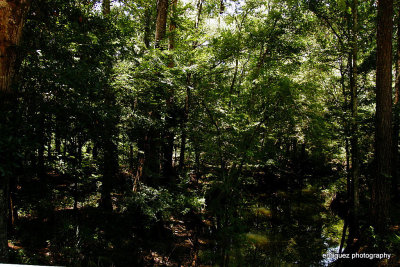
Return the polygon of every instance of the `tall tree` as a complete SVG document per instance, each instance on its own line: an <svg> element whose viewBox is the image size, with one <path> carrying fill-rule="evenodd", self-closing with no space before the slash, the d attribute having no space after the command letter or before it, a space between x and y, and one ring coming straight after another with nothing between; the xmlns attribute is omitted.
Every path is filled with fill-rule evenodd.
<svg viewBox="0 0 400 267"><path fill-rule="evenodd" d="M151 29L152 13L152 5L148 5L145 7L144 16L144 33L143 40L146 48L149 49L150 47Z"/></svg>
<svg viewBox="0 0 400 267"><path fill-rule="evenodd" d="M174 112L175 107L174 98L174 90L172 86L167 93L166 106L167 104L167 112L166 125L163 138L164 142L163 155L163 174L165 178L169 179L173 179L173 158L174 138L175 134L171 129L175 127L175 120L176 120ZM177 0L172 0L171 5L169 28L168 50L173 51L175 47L175 37L177 13ZM174 64L173 57L171 56L168 63L168 68L173 68Z"/></svg>
<svg viewBox="0 0 400 267"><path fill-rule="evenodd" d="M157 5L157 17L156 24L155 43L155 47L159 47L161 40L165 37L166 33L167 18L168 8L168 0L158 0Z"/></svg>
<svg viewBox="0 0 400 267"><path fill-rule="evenodd" d="M139 138L138 142L138 146L140 150L144 151L144 155L138 153L138 170L137 174L138 178L143 180L149 179L147 182L154 184L155 180L159 177L160 169L160 145L161 130L156 126L161 119L160 109L154 103L148 106L152 108L149 111L146 107L147 116L149 116L151 121L158 121L149 127L144 134L144 138ZM154 47L157 49L163 49L161 42L166 37L168 9L168 0L157 0L157 11L155 27L155 38ZM160 95L162 91L161 84L156 84L153 89L157 91L154 95ZM150 27L147 28L145 43L147 48L149 45L149 39ZM162 75L158 70L154 75ZM145 20L149 22L150 17ZM150 13L145 16L150 16L151 14ZM164 145L164 154L166 154ZM150 24L146 25L150 26Z"/></svg>
<svg viewBox="0 0 400 267"><path fill-rule="evenodd" d="M375 149L376 171L373 182L372 191L372 207L373 223L377 232L381 234L385 232L389 211L390 189L390 180L392 169L392 137L393 133L392 128L392 44L392 30L393 0L378 0L377 34L376 93L376 132Z"/></svg>
<svg viewBox="0 0 400 267"><path fill-rule="evenodd" d="M398 159L398 151L399 137L400 115L400 105L399 101L400 93L400 9L399 7L397 18L397 44L395 64L396 71L395 82L395 94L393 110L394 117L393 118L393 122L394 126L393 131L393 153L392 176L392 187L393 193L396 198L400 197L399 194L400 193L398 187L400 185L399 181L398 166L397 167Z"/></svg>
<svg viewBox="0 0 400 267"><path fill-rule="evenodd" d="M358 48L357 44L358 26L358 0L353 0L351 5L352 13L352 27L351 54L349 58L350 70L351 70L350 77L351 103L351 112L352 116L351 123L351 164L352 162L351 176L352 180L351 185L351 215L349 227L349 241L351 244L358 234L358 220L359 198L359 158L358 135L358 118L357 81L358 71L357 66Z"/></svg>
<svg viewBox="0 0 400 267"><path fill-rule="evenodd" d="M114 140L117 135L117 128L116 126L117 122L117 118L113 112L109 112L105 118L103 125L104 128L102 132L101 141L102 146L103 150L103 175L101 197L101 206L104 210L108 211L112 211L111 190L112 192L114 178L118 169L118 164L117 147ZM114 93L112 91L109 81L106 82L104 90L105 109L114 111L115 99ZM103 14L106 18L110 13L110 0L104 0L102 4L103 4ZM106 74L109 78L111 71L111 61L109 65L106 69Z"/></svg>
<svg viewBox="0 0 400 267"><path fill-rule="evenodd" d="M0 121L0 131L2 131L2 139L4 134L10 133L13 131L7 131L10 121L7 115L12 107L14 100L14 95L11 89L11 85L15 71L15 66L17 55L17 48L20 42L21 38L25 15L29 7L29 1L25 0L17 0L9 1L1 0L0 3L0 112L1 116ZM0 139L0 166L2 170L0 174L0 262L7 262L8 252L7 224L9 195L9 185L11 174L7 167L7 162L10 155L9 151L10 147L7 147L7 143Z"/></svg>

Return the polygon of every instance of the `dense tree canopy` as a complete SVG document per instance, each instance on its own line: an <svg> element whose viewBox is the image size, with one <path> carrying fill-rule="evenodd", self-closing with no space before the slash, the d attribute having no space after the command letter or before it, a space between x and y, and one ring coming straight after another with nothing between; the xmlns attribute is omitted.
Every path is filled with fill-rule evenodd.
<svg viewBox="0 0 400 267"><path fill-rule="evenodd" d="M400 4L396 1L316 0L120 0L88 1L76 0L10 1L0 0L0 179L0 262L78 266L284 266L295 264L302 266L344 265L349 262L329 256L333 253L391 253L390 259L353 259L352 264L389 266L399 264L400 220L398 164L399 116L399 39L392 36L400 31Z"/></svg>

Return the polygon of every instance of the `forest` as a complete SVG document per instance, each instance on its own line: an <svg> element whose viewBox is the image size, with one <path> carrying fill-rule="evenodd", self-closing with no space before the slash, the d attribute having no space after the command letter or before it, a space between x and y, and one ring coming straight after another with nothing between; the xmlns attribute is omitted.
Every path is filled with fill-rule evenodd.
<svg viewBox="0 0 400 267"><path fill-rule="evenodd" d="M385 0L47 0L0 0L0 263L58 266L126 267L131 266L272 266L400 266L400 166L399 162L400 96L400 1Z"/></svg>

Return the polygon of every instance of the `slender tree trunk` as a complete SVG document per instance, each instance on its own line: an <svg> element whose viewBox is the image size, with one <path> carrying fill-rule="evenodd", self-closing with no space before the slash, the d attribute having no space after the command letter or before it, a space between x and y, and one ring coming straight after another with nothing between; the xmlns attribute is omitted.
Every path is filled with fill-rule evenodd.
<svg viewBox="0 0 400 267"><path fill-rule="evenodd" d="M181 172L185 167L185 160L187 132L186 126L189 118L190 108L191 95L191 91L190 89L194 86L194 82L192 82L192 74L188 72L186 79L186 89L185 104L183 118L181 127L182 133L181 137L180 158L179 168ZM197 5L197 13L195 27L196 31L199 28L201 20L201 16L203 7L203 4L204 0L198 0ZM194 50L197 46L197 42L195 41L192 46ZM196 175L197 177L197 173L196 171Z"/></svg>
<svg viewBox="0 0 400 267"><path fill-rule="evenodd" d="M17 56L17 47L20 41L24 22L25 15L29 7L29 2L24 0L16 1L18 0L10 1L0 0L0 87L0 129L3 134L12 132L7 130L11 122L8 116L15 103L14 95L11 88L11 84L15 73L15 64ZM8 245L7 230L9 202L9 183L11 176L10 172L5 174L0 174L0 262L8 262ZM0 166L7 168L7 163L10 159L6 151L10 149L9 147L0 147Z"/></svg>
<svg viewBox="0 0 400 267"><path fill-rule="evenodd" d="M146 47L148 50L150 47L151 25L151 21L152 13L151 6L147 7L146 8L144 14L144 22L145 24L144 29L144 33L143 40Z"/></svg>
<svg viewBox="0 0 400 267"><path fill-rule="evenodd" d="M201 19L201 16L203 4L204 0L198 0L197 7L198 11L196 19L195 28L196 29L198 29Z"/></svg>
<svg viewBox="0 0 400 267"><path fill-rule="evenodd" d="M111 7L110 2L110 0L103 0L102 5L102 9L103 15L107 15L110 14Z"/></svg>
<svg viewBox="0 0 400 267"><path fill-rule="evenodd" d="M167 115L166 128L163 139L164 140L163 167L163 175L169 182L173 182L174 173L173 158L173 154L174 142L175 134L172 129L176 127L176 120L174 112L175 106L174 100L174 96L175 92L173 87L171 87L168 93L166 102L167 106ZM172 0L171 3L170 21L169 28L169 43L168 48L171 52L175 47L175 36L177 13L177 0ZM174 63L172 55L169 60L168 67L173 69Z"/></svg>
<svg viewBox="0 0 400 267"><path fill-rule="evenodd" d="M352 198L352 174L350 170L350 151L349 132L349 128L348 119L346 115L349 107L347 95L346 91L345 76L345 71L343 65L343 59L341 58L340 68L342 93L344 98L343 111L344 116L343 120L344 128L345 143L346 161L346 177L347 201L350 201ZM346 239L346 232L348 227L349 217L347 213L344 219L344 225L342 231L342 236L340 245L339 249L339 253L342 253L343 246ZM350 54L348 65L350 69L352 58ZM350 77L352 72L350 71ZM349 238L348 240L353 239Z"/></svg>
<svg viewBox="0 0 400 267"><path fill-rule="evenodd" d="M176 28L177 10L177 4L178 0L172 0L171 5L172 3L172 8L171 12L169 30L169 45L168 49L171 51L174 50L175 46L175 32ZM174 66L173 61L170 61L170 67L172 67Z"/></svg>
<svg viewBox="0 0 400 267"><path fill-rule="evenodd" d="M43 115L40 115L39 122L40 120L37 135L39 140L39 144L37 162L38 162L37 169L37 174L39 178L43 178L45 173L45 158L44 154L45 150L45 123L44 119L45 120Z"/></svg>
<svg viewBox="0 0 400 267"><path fill-rule="evenodd" d="M131 143L129 146L129 169L131 173L133 173L134 165L134 161L133 146Z"/></svg>
<svg viewBox="0 0 400 267"><path fill-rule="evenodd" d="M235 62L235 68L234 73L230 87L230 89L229 94L232 95L234 91L235 87L238 74L238 67L239 61L238 57L236 57ZM232 103L230 99L229 104L229 106L230 108Z"/></svg>
<svg viewBox="0 0 400 267"><path fill-rule="evenodd" d="M162 165L163 163L162 169L163 173L162 173L164 178L166 179L165 182L173 182L174 175L173 160L173 150L174 134L171 130L167 130L164 132L163 141L163 160Z"/></svg>
<svg viewBox="0 0 400 267"><path fill-rule="evenodd" d="M102 183L100 205L102 209L109 212L112 211L112 205L111 194L113 187L113 181L118 170L118 164L117 147L114 142L114 138L118 136L116 124L118 119L115 115L110 115L114 113L111 111L109 117L106 117L103 126L104 127L103 131L102 139L101 143L103 151L103 178ZM110 110L115 107L115 97L113 93L109 84L106 84L104 90L104 96L106 109ZM110 0L103 0L103 15L105 16L109 15L110 11ZM109 66L111 69L111 61Z"/></svg>
<svg viewBox="0 0 400 267"><path fill-rule="evenodd" d="M48 137L47 144L47 160L48 162L52 162L52 148L51 150L52 144L52 138L51 133Z"/></svg>
<svg viewBox="0 0 400 267"><path fill-rule="evenodd" d="M136 188L137 181L142 179L144 178L143 174L143 170L145 161L146 145L146 136L142 136L138 138L137 143L138 148L137 161L136 175L134 185L135 183L134 188Z"/></svg>
<svg viewBox="0 0 400 267"><path fill-rule="evenodd" d="M137 173L140 173L143 179L148 180L149 183L155 184L159 176L160 166L160 142L159 142L161 134L159 130L155 129L150 129L146 134L144 138L144 159L140 159L140 163L143 167L142 171ZM166 32L167 19L168 9L168 0L157 0L157 17L156 21L155 44L155 48L163 49L160 45L161 41L165 38ZM160 120L160 115L157 110L149 112L150 118L154 120ZM168 153L168 150L165 145L163 147L164 159ZM164 137L167 135L163 133ZM171 154L171 161L172 159L172 152ZM162 88L156 88L160 90ZM164 161L161 163L164 165Z"/></svg>
<svg viewBox="0 0 400 267"><path fill-rule="evenodd" d="M61 153L61 146L60 129L59 122L56 118L55 127L55 151L57 155Z"/></svg>
<svg viewBox="0 0 400 267"><path fill-rule="evenodd" d="M7 176L2 176L1 179L0 196L1 200L0 205L0 213L1 211L0 218L0 243L1 241L0 248L0 262L7 262L8 260L8 240L7 236L8 212L9 190L9 177Z"/></svg>
<svg viewBox="0 0 400 267"><path fill-rule="evenodd" d="M346 115L348 110L348 102L346 90L345 77L345 71L343 65L343 59L341 59L340 69L341 77L341 82L342 92L344 99L343 112L344 116L343 121L344 127L345 143L346 161L347 191L348 195L348 199L350 198L351 192L350 161L350 152L349 137L348 120Z"/></svg>
<svg viewBox="0 0 400 267"><path fill-rule="evenodd" d="M375 147L376 173L374 177L372 189L372 220L378 234L382 234L386 231L389 214L390 186L391 180L390 178L392 170L392 137L393 133L392 128L392 70L392 30L393 0L378 0L377 40L377 62L376 85L376 142Z"/></svg>
<svg viewBox="0 0 400 267"><path fill-rule="evenodd" d="M74 189L73 193L74 203L74 211L76 214L78 207L79 181L79 174L76 172L74 172ZM77 161L76 162L76 167L79 169L83 168L82 167L82 149L83 143L78 138L76 154Z"/></svg>
<svg viewBox="0 0 400 267"><path fill-rule="evenodd" d="M185 127L184 122L181 127L182 128L181 141L180 149L179 162L179 171L183 171L185 167L185 163L186 145L187 133Z"/></svg>
<svg viewBox="0 0 400 267"><path fill-rule="evenodd" d="M144 160L143 166L142 175L147 182L154 185L158 183L157 179L159 178L160 172L160 131L153 129L145 136Z"/></svg>
<svg viewBox="0 0 400 267"><path fill-rule="evenodd" d="M64 139L63 146L63 153L62 151L63 155L63 158L65 161L67 152L68 147L68 143L67 139Z"/></svg>
<svg viewBox="0 0 400 267"><path fill-rule="evenodd" d="M395 66L396 67L395 86L395 91L394 108L393 115L394 113L393 121L394 125L393 130L393 148L392 181L392 188L393 194L396 199L400 197L399 186L400 184L398 170L399 155L398 153L399 137L400 115L400 105L399 101L400 91L400 8L399 13L397 19L397 46Z"/></svg>
<svg viewBox="0 0 400 267"><path fill-rule="evenodd" d="M139 147L139 151L143 151L145 155L138 153L138 166L135 184L137 184L138 180L152 184L156 183L160 173L160 143L161 131L155 127L151 127L138 142ZM157 0L157 14L156 23L155 42L154 47L161 49L160 42L165 38L167 21L168 4L168 0ZM150 23L151 13L150 8L145 14L145 40L144 40L146 47L149 47L150 33ZM148 111L148 113L151 120L160 121L161 116L158 110ZM161 87L155 89L162 91Z"/></svg>
<svg viewBox="0 0 400 267"><path fill-rule="evenodd" d="M190 94L191 78L191 74L189 73L188 72L186 80L187 84L186 88L185 105L182 124L181 126L182 132L181 138L180 159L179 168L182 172L185 166L185 160L186 144L187 132L186 125L188 121L190 104Z"/></svg>
<svg viewBox="0 0 400 267"><path fill-rule="evenodd" d="M104 138L105 138L103 145L104 154L103 157L103 176L101 194L101 207L106 211L112 211L112 205L111 194L113 186L113 181L117 172L118 166L118 162L116 156L117 151L116 150L116 146L112 140L112 135L107 134Z"/></svg>
<svg viewBox="0 0 400 267"><path fill-rule="evenodd" d="M350 59L350 64L351 68L350 79L351 103L351 140L350 138L351 146L351 175L352 179L351 192L351 211L349 221L349 244L353 243L354 239L358 237L358 228L359 192L359 159L358 136L358 124L357 119L358 115L357 92L357 75L358 77L357 63L358 45L357 47L358 24L358 14L357 10L358 6L358 0L353 0L352 5L352 49Z"/></svg>
<svg viewBox="0 0 400 267"><path fill-rule="evenodd" d="M195 171L196 183L197 181L197 184L201 177L201 168L200 155L200 151L198 146L196 144L195 146Z"/></svg>

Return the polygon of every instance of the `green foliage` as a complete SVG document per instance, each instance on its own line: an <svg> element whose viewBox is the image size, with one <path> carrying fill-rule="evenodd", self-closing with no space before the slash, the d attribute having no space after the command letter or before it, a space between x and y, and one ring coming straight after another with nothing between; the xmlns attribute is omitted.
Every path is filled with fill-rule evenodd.
<svg viewBox="0 0 400 267"><path fill-rule="evenodd" d="M168 31L160 49L153 46L158 1L116 1L109 16L102 15L98 1L33 1L27 18L15 86L18 102L7 110L0 124L0 177L16 177L12 188L16 209L24 222L49 221L54 223L44 237L15 233L15 239L21 238L23 245L41 246L51 250L53 259L37 258L24 249L15 253L14 261L22 263L54 263L63 265L100 266L124 266L124 260L135 266L155 264L148 259L164 253L164 260L189 265L176 255L181 247L171 230L178 220L184 221L194 249L186 255L199 254L200 263L218 266L276 266L296 264L307 266L320 264L322 254L340 243L343 221L326 210L336 192L344 191L347 172L348 142L355 133L359 138L361 167L360 176L360 202L365 210L370 197L368 191L373 150L375 55L375 8L369 1L359 1L359 49L358 132L350 132L350 97L351 7L346 0L224 1L225 7L221 9L221 1L178 1L174 49L167 49L172 33ZM371 244L383 244L394 251L399 238L396 233L379 241L372 231L366 235ZM361 212L361 227L368 227L367 212ZM165 233L164 243L175 244L173 251L158 242ZM106 197L110 199L108 212L100 208ZM66 212L64 219L52 221L61 212ZM196 238L210 240L198 246ZM127 259L133 250L137 259ZM172 169L166 175L168 159Z"/></svg>

